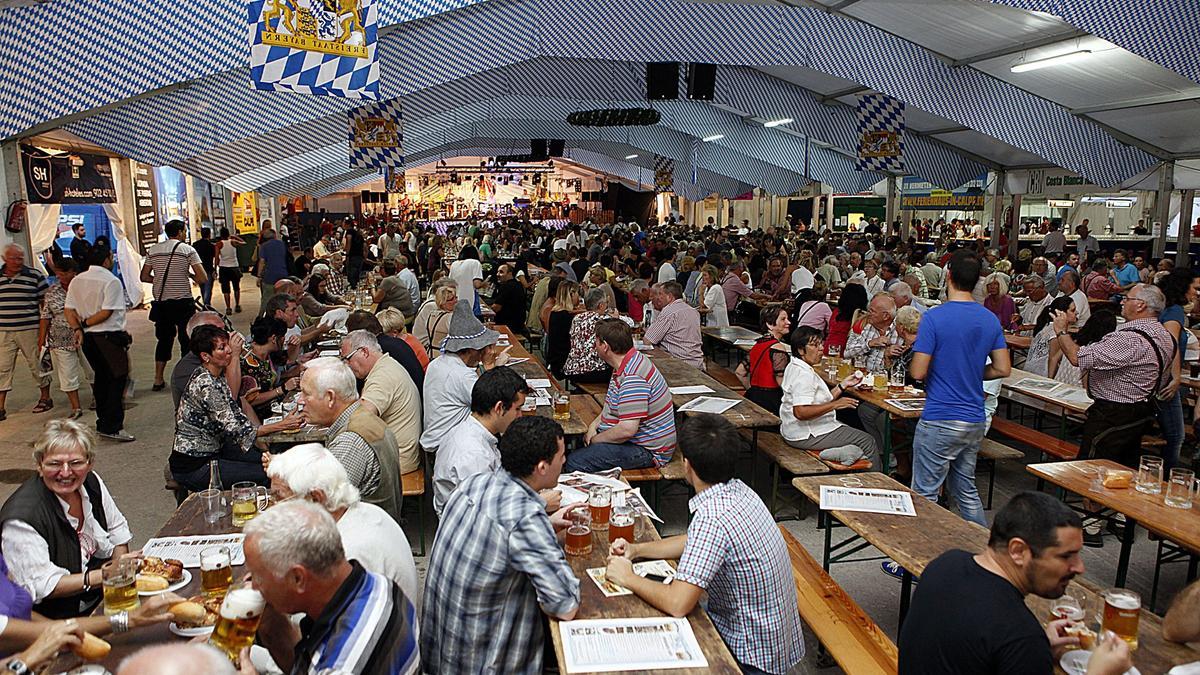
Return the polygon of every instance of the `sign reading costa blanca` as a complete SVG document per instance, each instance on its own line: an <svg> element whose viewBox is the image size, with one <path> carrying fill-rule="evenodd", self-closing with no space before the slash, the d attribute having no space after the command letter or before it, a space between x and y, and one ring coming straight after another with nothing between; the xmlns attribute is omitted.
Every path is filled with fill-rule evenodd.
<svg viewBox="0 0 1200 675"><path fill-rule="evenodd" d="M373 99L378 98L379 72L376 56L378 11L375 0L249 0L248 6L251 52L250 63L252 80L258 89Z"/></svg>

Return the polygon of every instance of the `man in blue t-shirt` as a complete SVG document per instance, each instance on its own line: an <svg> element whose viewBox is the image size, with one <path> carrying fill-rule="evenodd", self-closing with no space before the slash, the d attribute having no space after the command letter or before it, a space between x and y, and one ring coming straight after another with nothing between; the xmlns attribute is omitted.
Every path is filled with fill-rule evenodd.
<svg viewBox="0 0 1200 675"><path fill-rule="evenodd" d="M980 276L982 264L974 254L965 249L956 252L949 262L947 301L924 314L913 350L911 375L926 384L926 404L914 435L912 489L923 497L936 501L943 482L947 482L949 496L953 497L964 519L986 526L982 504L975 481L975 465L981 441L986 432L983 381L1007 377L1010 372L1010 357L999 321L994 314L971 298Z"/></svg>
<svg viewBox="0 0 1200 675"><path fill-rule="evenodd" d="M1113 255L1113 267L1109 273L1115 283L1122 288L1121 290L1127 292L1135 285L1141 282L1140 273L1138 269L1133 265L1127 262L1127 253L1122 249L1117 249Z"/></svg>

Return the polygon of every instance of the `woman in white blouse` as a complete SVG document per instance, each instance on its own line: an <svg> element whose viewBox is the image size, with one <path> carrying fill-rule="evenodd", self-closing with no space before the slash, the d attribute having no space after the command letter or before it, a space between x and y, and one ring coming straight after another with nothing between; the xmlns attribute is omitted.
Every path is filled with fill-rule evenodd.
<svg viewBox="0 0 1200 675"><path fill-rule="evenodd" d="M871 461L871 470L878 471L880 462L875 440L866 432L841 423L836 418L836 410L856 407L859 401L842 395L847 389L861 382L861 374L854 372L831 390L814 368L819 365L825 353L822 333L817 329L807 326L798 326L791 336L792 358L784 373L782 403L779 413L782 437L793 447L809 450L824 450L854 445L860 452L860 457Z"/></svg>
<svg viewBox="0 0 1200 675"><path fill-rule="evenodd" d="M702 270L702 281L703 289L699 311L707 317L706 325L712 327L729 327L729 323L726 300L723 291L723 287L718 283L719 275L715 266L706 264Z"/></svg>
<svg viewBox="0 0 1200 675"><path fill-rule="evenodd" d="M39 474L22 484L0 510L3 555L9 566L12 579L32 596L35 611L50 618L64 618L89 614L101 600L102 580L100 565L128 553L131 535L127 522L102 480L93 471L95 436L89 428L74 420L62 419L49 422L35 444L34 458Z"/></svg>

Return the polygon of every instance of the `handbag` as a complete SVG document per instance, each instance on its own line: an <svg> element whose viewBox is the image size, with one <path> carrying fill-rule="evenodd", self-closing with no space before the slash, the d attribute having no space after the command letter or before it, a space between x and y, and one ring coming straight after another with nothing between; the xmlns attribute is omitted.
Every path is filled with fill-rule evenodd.
<svg viewBox="0 0 1200 675"><path fill-rule="evenodd" d="M168 258L168 264L164 272L162 281L159 292L159 297L152 300L148 317L150 321L155 322L161 317L161 308L162 303L161 296L164 291L169 275L172 266L175 253L178 247L182 242L177 241L174 247L172 248Z"/></svg>

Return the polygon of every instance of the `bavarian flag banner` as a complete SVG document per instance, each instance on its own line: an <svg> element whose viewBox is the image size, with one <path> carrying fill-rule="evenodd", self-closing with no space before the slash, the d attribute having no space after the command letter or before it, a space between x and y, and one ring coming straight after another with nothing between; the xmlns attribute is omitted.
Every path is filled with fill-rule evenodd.
<svg viewBox="0 0 1200 675"><path fill-rule="evenodd" d="M873 171L899 173L904 171L903 148L903 137L905 129L905 106L902 101L879 93L870 93L861 97L858 107L858 130L859 134L858 167L859 171Z"/></svg>
<svg viewBox="0 0 1200 675"><path fill-rule="evenodd" d="M661 156L656 154L654 158L655 184L655 192L661 193L666 192L671 192L673 189L675 163L673 159Z"/></svg>
<svg viewBox="0 0 1200 675"><path fill-rule="evenodd" d="M379 67L376 59L378 14L377 0L248 0L251 79L257 89L368 99L379 99Z"/></svg>
<svg viewBox="0 0 1200 675"><path fill-rule="evenodd" d="M385 168L389 167L402 169L404 165L403 140L403 113L400 101L396 99L364 105L349 112L349 167L354 168Z"/></svg>

